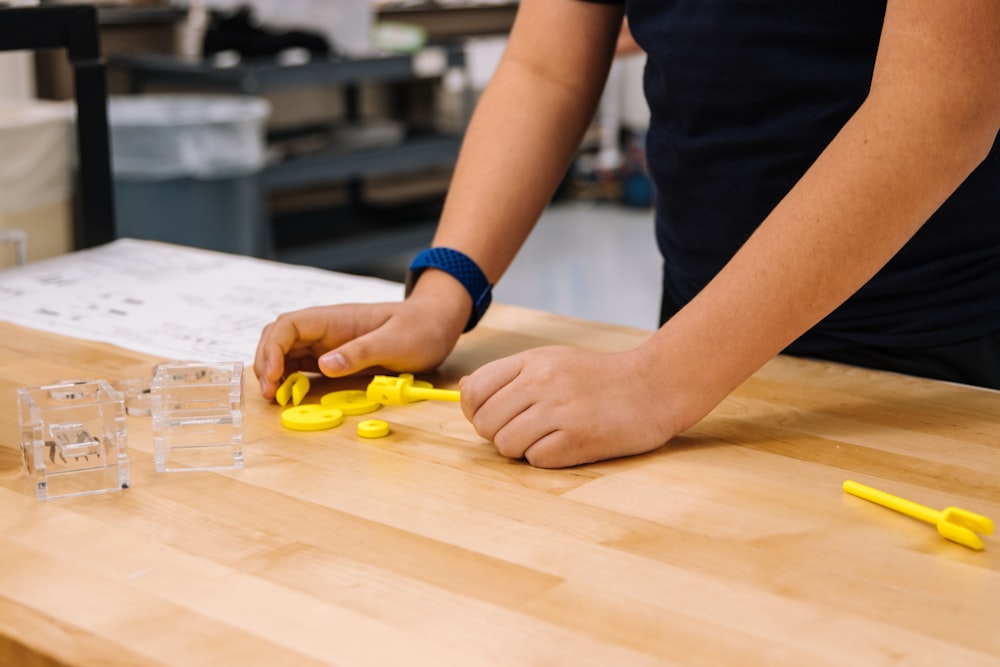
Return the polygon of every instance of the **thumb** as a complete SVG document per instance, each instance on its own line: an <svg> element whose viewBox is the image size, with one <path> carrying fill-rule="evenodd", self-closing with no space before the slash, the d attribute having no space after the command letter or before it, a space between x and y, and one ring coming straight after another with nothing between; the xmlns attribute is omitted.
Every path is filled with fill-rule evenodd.
<svg viewBox="0 0 1000 667"><path fill-rule="evenodd" d="M354 371L350 371L351 365L340 348L327 352L318 359L318 368L323 375L330 377L336 377L349 374Z"/></svg>
<svg viewBox="0 0 1000 667"><path fill-rule="evenodd" d="M350 375L381 364L385 362L385 337L373 332L348 342L323 354L317 361L320 372L329 377L338 377Z"/></svg>

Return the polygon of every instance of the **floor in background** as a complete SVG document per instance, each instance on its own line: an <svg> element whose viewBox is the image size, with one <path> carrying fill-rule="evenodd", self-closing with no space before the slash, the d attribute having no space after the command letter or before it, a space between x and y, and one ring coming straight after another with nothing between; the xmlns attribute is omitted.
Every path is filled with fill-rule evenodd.
<svg viewBox="0 0 1000 667"><path fill-rule="evenodd" d="M652 209L633 209L611 203L571 202L554 204L545 213L506 274L494 290L494 301L598 321L654 329L658 326L661 276L661 260L655 243ZM370 266L361 272L402 282L409 261L419 248L410 251L385 257L377 266Z"/></svg>
<svg viewBox="0 0 1000 667"><path fill-rule="evenodd" d="M658 326L662 262L655 242L652 210L628 208L611 203L571 202L554 204L545 213L511 266L493 292L496 301L604 322L654 329Z"/></svg>

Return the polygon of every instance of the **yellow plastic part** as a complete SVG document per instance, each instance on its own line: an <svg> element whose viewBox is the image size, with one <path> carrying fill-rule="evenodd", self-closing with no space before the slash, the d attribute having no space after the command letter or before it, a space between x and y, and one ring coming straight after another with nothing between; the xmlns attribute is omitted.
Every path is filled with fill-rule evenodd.
<svg viewBox="0 0 1000 667"><path fill-rule="evenodd" d="M306 431L316 431L329 429L338 426L343 422L344 416L343 412L338 409L316 404L308 404L285 409L281 414L281 422L283 426L291 430Z"/></svg>
<svg viewBox="0 0 1000 667"><path fill-rule="evenodd" d="M992 520L984 516L956 507L948 507L940 511L915 503L851 480L843 482L843 491L925 522L935 524L940 535L959 544L977 550L983 550L982 539L975 533L992 534L994 527Z"/></svg>
<svg viewBox="0 0 1000 667"><path fill-rule="evenodd" d="M368 386L366 393L369 400L376 401L383 404L396 405L405 404L422 400L440 400L458 402L460 398L460 391L454 390L435 389L422 381L419 385L415 382L412 374L402 374L397 377L380 375L376 375Z"/></svg>
<svg viewBox="0 0 1000 667"><path fill-rule="evenodd" d="M360 415L370 413L377 410L381 407L380 403L369 399L365 391L361 390L344 390L325 394L321 399L321 404L330 407L339 409L346 415Z"/></svg>
<svg viewBox="0 0 1000 667"><path fill-rule="evenodd" d="M276 391L275 399L282 406L287 405L290 399L294 405L299 405L310 390L310 381L308 377L302 373L294 372L288 376Z"/></svg>
<svg viewBox="0 0 1000 667"><path fill-rule="evenodd" d="M357 426L357 432L359 436L366 438L380 438L389 435L389 424L382 420L370 419L359 422Z"/></svg>

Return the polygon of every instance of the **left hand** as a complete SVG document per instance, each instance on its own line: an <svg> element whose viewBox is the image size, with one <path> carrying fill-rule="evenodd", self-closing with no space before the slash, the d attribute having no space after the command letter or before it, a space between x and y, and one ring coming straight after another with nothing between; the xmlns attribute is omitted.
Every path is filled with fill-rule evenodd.
<svg viewBox="0 0 1000 667"><path fill-rule="evenodd" d="M634 351L618 353L601 353L563 346L532 349L485 365L461 381L461 404L464 413L480 435L492 441L500 453L511 458L525 458L533 465L545 468L564 467L651 451L665 444L677 431L667 392L652 381Z"/></svg>

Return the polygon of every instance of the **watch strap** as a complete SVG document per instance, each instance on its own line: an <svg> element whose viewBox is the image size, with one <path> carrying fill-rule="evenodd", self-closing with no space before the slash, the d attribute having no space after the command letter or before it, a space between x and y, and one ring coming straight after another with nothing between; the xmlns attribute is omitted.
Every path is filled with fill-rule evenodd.
<svg viewBox="0 0 1000 667"><path fill-rule="evenodd" d="M488 308L492 299L492 286L479 266L470 258L462 252L450 248L434 247L423 250L417 254L411 263L406 278L405 293L408 297L421 273L428 268L434 268L448 273L461 283L472 299L472 311L464 332L474 328Z"/></svg>

